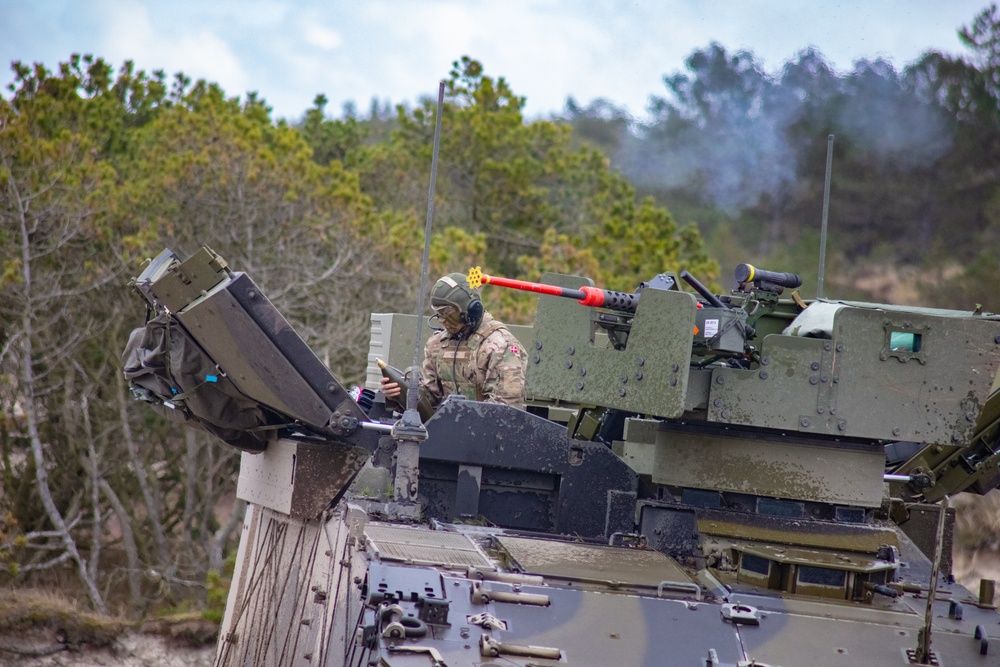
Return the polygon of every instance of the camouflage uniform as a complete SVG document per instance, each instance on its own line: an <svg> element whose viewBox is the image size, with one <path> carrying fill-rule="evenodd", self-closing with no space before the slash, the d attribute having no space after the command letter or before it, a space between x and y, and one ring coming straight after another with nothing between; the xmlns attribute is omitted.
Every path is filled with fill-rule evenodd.
<svg viewBox="0 0 1000 667"><path fill-rule="evenodd" d="M523 409L525 404L525 374L527 358L525 350L504 325L486 312L476 330L466 338L453 337L446 331L438 331L427 340L422 368L422 386L430 393L435 409L447 394L459 393L472 400L507 404Z"/></svg>

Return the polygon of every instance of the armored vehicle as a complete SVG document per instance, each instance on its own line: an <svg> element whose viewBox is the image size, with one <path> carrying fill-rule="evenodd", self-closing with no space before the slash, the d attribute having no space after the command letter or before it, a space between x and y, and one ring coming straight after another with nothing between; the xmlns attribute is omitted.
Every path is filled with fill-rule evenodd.
<svg viewBox="0 0 1000 667"><path fill-rule="evenodd" d="M528 350L528 410L449 397L423 424L414 410L394 414L378 392L379 360L404 368L422 330L415 315L373 314L367 388L350 393L307 347L253 281L206 248L187 259L165 250L134 283L153 316L130 340L125 366L136 396L168 416L210 431L244 452L237 494L249 503L217 655L216 665L574 666L815 667L1000 664L1000 618L994 606L994 581L983 581L975 594L955 583L951 573L952 494L984 493L1000 484L1000 399L995 382L1000 364L1000 315L801 298L798 276L739 265L733 292L716 296L688 273L656 275L629 294L601 290L585 277L551 274L532 284L470 272L470 286L526 289L539 294L535 321L513 331ZM350 485L361 469L389 472L375 495Z"/></svg>

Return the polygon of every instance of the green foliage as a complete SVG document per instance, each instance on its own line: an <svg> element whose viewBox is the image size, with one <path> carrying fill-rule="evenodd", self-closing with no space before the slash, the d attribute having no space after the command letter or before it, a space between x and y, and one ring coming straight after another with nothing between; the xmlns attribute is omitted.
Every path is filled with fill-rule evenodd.
<svg viewBox="0 0 1000 667"><path fill-rule="evenodd" d="M467 57L454 63L445 90L439 169L435 199L435 230L431 256L433 272L444 273L480 265L488 273L537 279L543 271L577 271L565 251L555 252L555 246L579 246L590 250L570 253L574 258L592 255L595 261L585 263L596 280L629 290L660 272L692 266L713 277L716 271L704 254L695 228L681 229L666 211L650 201L637 204L634 190L600 151L574 140L572 130L564 123L541 121L526 123L521 112L525 101L516 95L504 79L488 77L480 62ZM409 256L405 245L394 248L406 271L416 274L420 247L419 212L426 204L435 117L435 101L427 99L415 110L398 109L398 129L387 142L369 146L358 144L343 155L343 162L357 167L362 189L378 206L411 212ZM494 293L489 296L491 310L503 318L520 321L530 319L530 296ZM318 154L324 147L323 138L337 135L345 128L328 120L316 127L317 113L304 124L304 135Z"/></svg>
<svg viewBox="0 0 1000 667"><path fill-rule="evenodd" d="M1000 102L1000 11L995 3L992 3L975 17L971 25L962 28L958 34L964 45L972 51L972 63L982 78L983 87L995 102Z"/></svg>
<svg viewBox="0 0 1000 667"><path fill-rule="evenodd" d="M224 562L222 570L209 570L206 574L206 584L207 590L205 608L202 612L202 618L211 622L221 624L225 612L225 608L234 573L237 552L233 550L229 554Z"/></svg>
<svg viewBox="0 0 1000 667"><path fill-rule="evenodd" d="M343 120L327 120L325 116L326 96L318 95L314 101L314 106L307 111L299 128L304 140L313 148L313 161L324 166L335 160L343 162L347 155L358 150L364 143L368 133L368 128L353 117L348 117Z"/></svg>

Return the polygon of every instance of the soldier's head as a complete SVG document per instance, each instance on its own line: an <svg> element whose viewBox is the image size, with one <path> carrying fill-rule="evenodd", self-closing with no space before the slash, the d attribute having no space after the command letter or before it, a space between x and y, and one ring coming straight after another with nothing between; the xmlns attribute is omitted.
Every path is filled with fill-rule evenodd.
<svg viewBox="0 0 1000 667"><path fill-rule="evenodd" d="M451 336L461 332L468 334L475 331L482 319L484 310L479 291L470 287L463 273L451 273L437 280L431 291L431 304L436 316Z"/></svg>

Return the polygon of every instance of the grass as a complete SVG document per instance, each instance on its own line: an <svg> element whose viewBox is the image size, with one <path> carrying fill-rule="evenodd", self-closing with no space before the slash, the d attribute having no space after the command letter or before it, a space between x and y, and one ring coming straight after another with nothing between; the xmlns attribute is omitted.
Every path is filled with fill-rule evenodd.
<svg viewBox="0 0 1000 667"><path fill-rule="evenodd" d="M0 637L10 638L19 636L31 631L48 630L55 642L68 646L79 646L83 644L100 647L109 645L131 626L128 621L119 617L107 616L83 610L74 602L54 592L31 590L2 590L0 594Z"/></svg>

